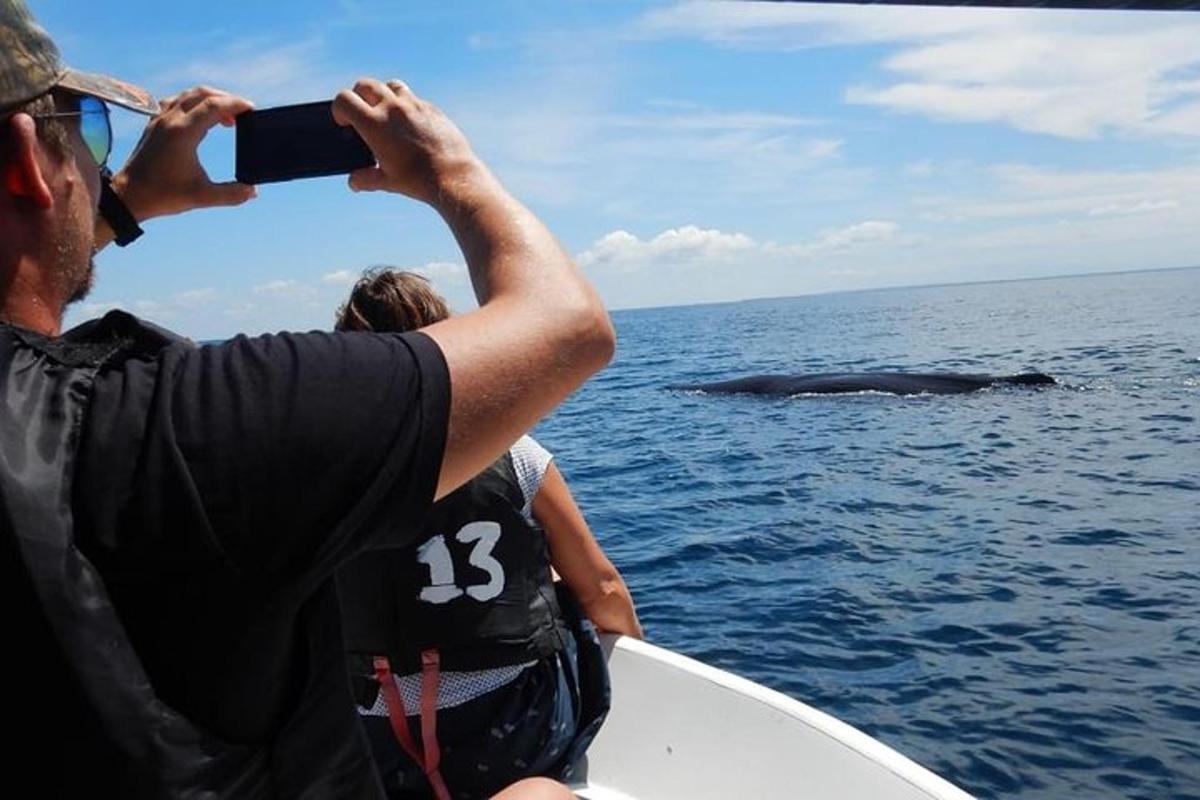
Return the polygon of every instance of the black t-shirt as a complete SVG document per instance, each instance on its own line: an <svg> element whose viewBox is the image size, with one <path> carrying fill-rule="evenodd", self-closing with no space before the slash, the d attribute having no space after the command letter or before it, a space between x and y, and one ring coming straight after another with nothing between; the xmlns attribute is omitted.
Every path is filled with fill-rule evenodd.
<svg viewBox="0 0 1200 800"><path fill-rule="evenodd" d="M449 409L449 375L438 346L424 335L312 334L236 338L214 346L172 345L156 355L109 365L99 373L81 438L74 499L76 541L102 574L111 597L160 697L210 732L235 743L275 742L275 758L302 758L343 742L320 742L321 736L344 737L345 712L353 716L344 670L335 590L329 577L343 561L368 547L410 543L433 497L444 448Z"/></svg>

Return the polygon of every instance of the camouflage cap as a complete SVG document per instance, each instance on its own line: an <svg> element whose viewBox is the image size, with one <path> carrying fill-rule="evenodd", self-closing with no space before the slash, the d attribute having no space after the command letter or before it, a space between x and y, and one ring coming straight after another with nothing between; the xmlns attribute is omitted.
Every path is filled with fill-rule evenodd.
<svg viewBox="0 0 1200 800"><path fill-rule="evenodd" d="M157 114L158 105L154 98L145 90L110 77L73 70L63 64L57 47L49 36L35 21L22 0L0 0L0 113L38 97L57 86L79 93L90 95L143 114Z"/></svg>

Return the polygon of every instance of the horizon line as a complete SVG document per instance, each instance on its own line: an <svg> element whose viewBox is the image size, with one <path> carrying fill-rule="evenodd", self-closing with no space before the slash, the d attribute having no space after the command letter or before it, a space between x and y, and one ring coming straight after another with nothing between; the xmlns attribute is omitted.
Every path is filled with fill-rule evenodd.
<svg viewBox="0 0 1200 800"><path fill-rule="evenodd" d="M781 295L765 295L728 300L712 300L664 305L610 307L609 311L624 313L676 308L724 305L796 298L902 290L1013 283L1088 277L1104 275L1124 275L1146 273L1183 271L1200 269L1200 264L1179 266L1138 268L1127 268L1026 277L988 279L984 280L950 281L933 283L903 284L854 289L836 289Z"/></svg>

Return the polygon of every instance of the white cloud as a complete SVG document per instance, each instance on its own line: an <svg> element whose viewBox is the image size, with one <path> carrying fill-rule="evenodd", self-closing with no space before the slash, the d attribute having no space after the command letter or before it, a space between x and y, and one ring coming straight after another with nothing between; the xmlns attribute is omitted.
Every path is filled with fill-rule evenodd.
<svg viewBox="0 0 1200 800"><path fill-rule="evenodd" d="M730 300L825 291L835 288L866 288L895 282L895 276L913 257L905 254L905 247L924 240L904 231L898 223L888 220L868 220L820 231L805 239L784 243L757 240L745 233L701 228L692 224L669 229L646 239L624 230L611 231L577 256L607 302L615 308ZM917 261L927 270L923 251Z"/></svg>
<svg viewBox="0 0 1200 800"><path fill-rule="evenodd" d="M887 85L858 85L845 91L846 101L953 121L1002 123L1021 130L1077 139L1093 138L1110 133L1150 136L1169 135L1200 136L1200 86L1180 77L1200 67L1200 22L1189 16L990 9L947 9L818 7L801 4L713 3L689 2L648 13L639 21L638 34L646 37L691 36L726 46L786 49L862 44L894 44L902 49L881 63L886 71L903 77Z"/></svg>
<svg viewBox="0 0 1200 800"><path fill-rule="evenodd" d="M1115 203L1090 209L1087 214L1095 216L1140 214L1178 207L1177 201L1171 199L1159 200L1142 199L1136 202L1123 204Z"/></svg>
<svg viewBox="0 0 1200 800"><path fill-rule="evenodd" d="M1001 122L1022 130L1080 139L1097 137L1107 132L1154 134L1165 130L1200 136L1200 126L1190 127L1186 116L1158 119L1176 103L1196 97L1196 86L1169 78L1175 71L1200 65L1200 27L1186 26L1182 31L1164 25L1161 30L1127 32L1119 29L1085 34L1044 30L1032 24L1029 29L979 33L955 41L919 44L884 62L885 68L908 79L884 88L854 87L846 92L848 102L881 106L904 112L922 113L941 119L975 122Z"/></svg>
<svg viewBox="0 0 1200 800"><path fill-rule="evenodd" d="M283 294L293 290L299 285L295 280L276 280L264 284L258 285L253 287L252 291L258 294L264 294L268 295L275 294Z"/></svg>
<svg viewBox="0 0 1200 800"><path fill-rule="evenodd" d="M1173 110L1160 113L1149 122L1150 130L1164 134L1175 134L1194 135L1196 131L1200 131L1200 102L1180 106Z"/></svg>
<svg viewBox="0 0 1200 800"><path fill-rule="evenodd" d="M750 237L740 233L729 233L689 225L678 228L669 229L648 240L644 241L632 234L622 230L614 231L601 238L576 258L584 268L605 268L619 270L631 270L653 263L673 263L690 262L709 263L728 260L732 257L755 249L757 245Z"/></svg>
<svg viewBox="0 0 1200 800"><path fill-rule="evenodd" d="M292 301L313 299L317 293L316 289L309 285L295 280L289 279L285 280L276 280L254 286L251 291L257 295L269 298Z"/></svg>
<svg viewBox="0 0 1200 800"><path fill-rule="evenodd" d="M971 193L918 198L916 204L926 210L926 218L938 221L960 221L1027 217L1100 216L1137 214L1146 215L1178 209L1192 214L1200 221L1200 167L1184 167L1153 170L1067 171L1016 164L976 168L958 167L974 187Z"/></svg>
<svg viewBox="0 0 1200 800"><path fill-rule="evenodd" d="M824 231L814 241L786 246L770 245L768 249L795 256L809 257L846 251L868 245L886 242L898 242L901 238L901 228L897 223L890 221L868 220L837 229ZM911 244L917 241L914 237L906 237L902 243Z"/></svg>
<svg viewBox="0 0 1200 800"><path fill-rule="evenodd" d="M1032 253L1061 270L1069 263L1078 263L1090 270L1104 264L1126 268L1185 266L1194 263L1194 254L1199 243L1195 213L1174 206L1152 212L1081 216L1049 220L1024 221L1004 227L996 227L944 241L946 247L960 247L969 252L995 252L1014 262L1024 260L1021 253Z"/></svg>
<svg viewBox="0 0 1200 800"><path fill-rule="evenodd" d="M439 262L429 262L412 270L436 283L463 283L469 278L468 268L464 264L453 262Z"/></svg>
<svg viewBox="0 0 1200 800"><path fill-rule="evenodd" d="M593 154L598 147L611 158L638 158L653 162L689 162L708 166L716 164L729 166L731 172L766 171L778 174L805 170L840 154L842 140L829 137L801 136L798 132L824 123L809 118L744 111L723 112L695 107L683 113L664 114L654 110L639 114L608 115L597 118L596 147L588 150Z"/></svg>
<svg viewBox="0 0 1200 800"><path fill-rule="evenodd" d="M1200 167L1165 168L1152 170L1065 170L1018 164L975 166L957 164L958 192L917 199L918 208L924 208L936 237L921 253L948 265L957 265L948 278L961 280L963 264L985 269L988 277L1019 277L1075 271L1186 266L1200 247Z"/></svg>
<svg viewBox="0 0 1200 800"><path fill-rule="evenodd" d="M817 244L825 249L844 249L858 244L890 240L895 238L899 232L900 226L894 222L870 220L859 223L824 234Z"/></svg>
<svg viewBox="0 0 1200 800"><path fill-rule="evenodd" d="M220 291L210 288L193 289L166 296L84 303L72 308L72 318L79 320L100 316L112 309L125 309L149 319L169 324L181 331L200 338L228 333L223 320L235 320L238 327L249 332L331 327L333 311L345 298L346 287L359 278L360 272L343 269L304 279L278 279L243 288L231 288ZM466 309L473 306L466 265L445 261L432 261L410 269L429 278L453 306Z"/></svg>
<svg viewBox="0 0 1200 800"><path fill-rule="evenodd" d="M202 288L200 289L189 290L176 294L173 298L174 304L180 307L189 308L197 307L209 304L217 300L220 294L213 288Z"/></svg>
<svg viewBox="0 0 1200 800"><path fill-rule="evenodd" d="M461 124L504 181L521 197L540 206L601 205L620 195L644 196L646 182L675 185L685 194L692 191L685 183L701 186L721 185L730 194L776 195L792 186L795 178L841 157L842 139L815 131L827 121L809 117L760 111L750 108L722 108L658 99L616 114L606 109L606 101L624 91L602 76L612 71L598 68L601 77L587 76L579 65L567 73L570 81L535 80L532 86L471 98L462 105Z"/></svg>
<svg viewBox="0 0 1200 800"><path fill-rule="evenodd" d="M1093 89L1084 87L1038 88L1015 86L964 85L931 82L927 83L902 83L878 90L857 87L847 90L846 99L852 103L883 106L896 111L918 113L951 122L1002 122L1020 130L1080 139L1096 138L1104 127L1119 126L1131 128L1139 122L1129 105L1109 103Z"/></svg>
<svg viewBox="0 0 1200 800"><path fill-rule="evenodd" d="M190 61L156 76L156 84L174 87L201 84L217 86L229 92L250 98L259 106L265 106L307 101L314 97L329 96L352 82L353 76L328 64L323 41L318 38L280 44L257 38L232 42L220 53Z"/></svg>
<svg viewBox="0 0 1200 800"><path fill-rule="evenodd" d="M805 155L815 160L819 160L829 158L840 153L843 142L839 139L815 139L809 141L804 150Z"/></svg>
<svg viewBox="0 0 1200 800"><path fill-rule="evenodd" d="M220 296L213 288L203 288L180 292L164 298L142 298L131 301L122 300L87 302L72 311L72 318L86 319L98 317L118 308L148 319L169 321L176 319L182 314L210 305Z"/></svg>
<svg viewBox="0 0 1200 800"><path fill-rule="evenodd" d="M133 311L138 315L147 318L161 318L169 315L169 308L168 304L153 300L138 300L133 303Z"/></svg>
<svg viewBox="0 0 1200 800"><path fill-rule="evenodd" d="M902 235L900 225L891 221L868 220L840 228L823 231L810 241L787 244L760 242L743 233L732 233L690 225L669 229L646 241L624 230L614 231L597 240L589 249L576 256L579 265L592 270L622 273L672 266L699 269L736 263L748 265L760 261L787 262L846 252L885 242L911 244L917 241L916 237Z"/></svg>
<svg viewBox="0 0 1200 800"><path fill-rule="evenodd" d="M930 9L885 7L834 7L802 4L705 2L693 0L649 12L640 19L631 33L632 37L653 38L688 36L723 45L753 49L801 49L819 46L891 42L899 38L947 36L1005 23L1013 24L1027 13L1022 11L990 10L981 13L972 9Z"/></svg>
<svg viewBox="0 0 1200 800"><path fill-rule="evenodd" d="M776 131L785 129L806 128L826 124L821 120L798 116L746 111L721 111L693 106L674 113L659 113L655 112L638 115L621 114L605 116L601 121L604 126L615 129L630 129L641 132L652 131L698 131L703 132L736 130L749 131ZM659 104L669 107L676 104Z"/></svg>
<svg viewBox="0 0 1200 800"><path fill-rule="evenodd" d="M351 270L343 269L321 275L321 282L338 286L349 286L354 284L358 279L361 273Z"/></svg>

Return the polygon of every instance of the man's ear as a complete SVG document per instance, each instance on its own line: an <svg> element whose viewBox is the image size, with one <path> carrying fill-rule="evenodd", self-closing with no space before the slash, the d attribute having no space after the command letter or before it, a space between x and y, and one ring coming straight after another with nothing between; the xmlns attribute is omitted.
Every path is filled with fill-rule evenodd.
<svg viewBox="0 0 1200 800"><path fill-rule="evenodd" d="M37 137L35 120L27 114L19 113L2 123L8 127L8 156L1 167L3 188L11 197L33 204L37 209L46 210L53 206L54 198L46 179L39 156L42 146Z"/></svg>

